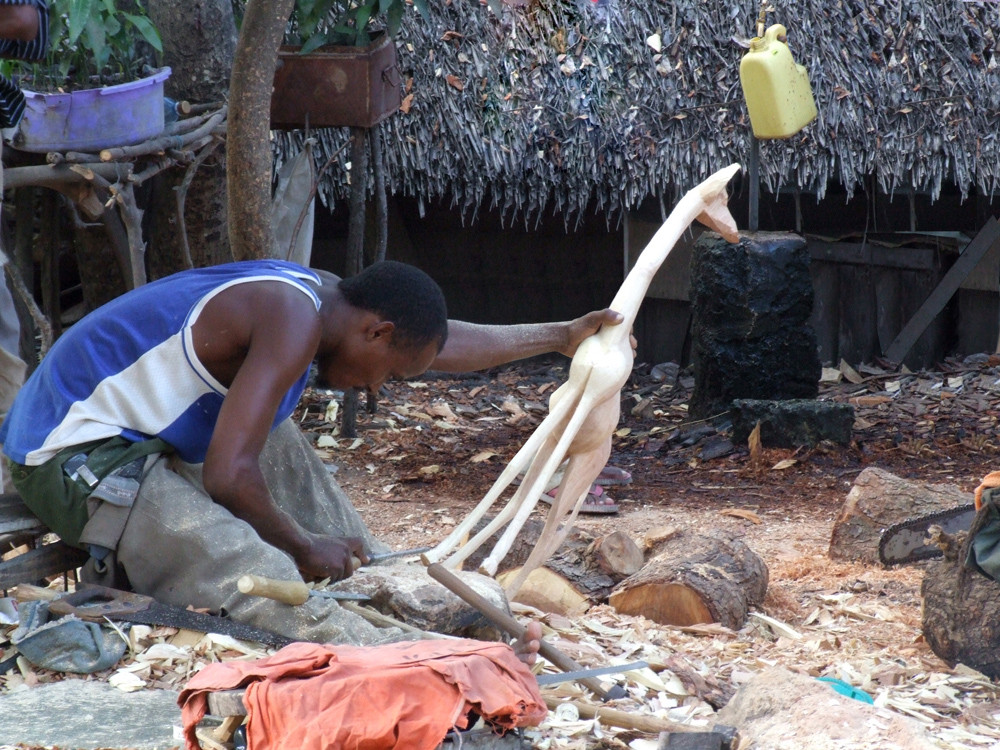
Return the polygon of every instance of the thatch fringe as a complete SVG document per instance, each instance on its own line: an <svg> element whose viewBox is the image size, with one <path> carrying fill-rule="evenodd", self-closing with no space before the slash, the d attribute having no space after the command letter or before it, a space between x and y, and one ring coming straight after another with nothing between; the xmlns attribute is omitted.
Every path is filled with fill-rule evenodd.
<svg viewBox="0 0 1000 750"><path fill-rule="evenodd" d="M404 83L413 96L409 111L397 113L381 126L390 192L431 200L447 199L467 217L486 205L528 223L551 211L571 224L593 209L613 220L648 198L672 200L715 170L736 160L746 165L752 135L739 81L740 41L754 34L758 6L699 0L535 0L497 16L477 0L432 3L430 20L408 12L397 46ZM937 197L945 183L957 184L964 196L975 190L991 196L1000 185L1000 149L997 124L1000 113L1000 3L885 0L800 0L776 5L766 22L786 25L793 56L808 68L819 112L819 119L790 140L761 143L761 179L766 189L793 188L822 197L831 183L840 183L850 196L873 176L883 191L916 190ZM347 196L348 172L334 168L320 190L325 200L342 200ZM346 129L322 132L316 158L321 163L344 142ZM277 135L278 158L297 149L301 133Z"/></svg>

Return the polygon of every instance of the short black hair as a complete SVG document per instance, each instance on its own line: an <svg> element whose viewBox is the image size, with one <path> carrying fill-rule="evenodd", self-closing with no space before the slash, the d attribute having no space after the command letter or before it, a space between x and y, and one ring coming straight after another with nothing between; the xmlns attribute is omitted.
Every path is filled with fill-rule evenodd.
<svg viewBox="0 0 1000 750"><path fill-rule="evenodd" d="M447 340L447 310L443 293L437 283L424 272L412 265L394 261L381 261L365 268L362 272L339 282L339 288L349 303L355 307L375 313L394 324L393 344L400 348L421 348L437 340L439 352Z"/></svg>

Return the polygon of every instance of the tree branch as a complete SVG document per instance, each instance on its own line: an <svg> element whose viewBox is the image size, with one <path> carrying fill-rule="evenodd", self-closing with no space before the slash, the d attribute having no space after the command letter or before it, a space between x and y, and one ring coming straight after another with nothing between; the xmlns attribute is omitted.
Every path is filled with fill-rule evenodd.
<svg viewBox="0 0 1000 750"><path fill-rule="evenodd" d="M227 163L227 190L230 244L235 260L272 256L276 251L276 241L269 217L271 213L271 176L272 158L269 140L270 122L270 101L278 50L295 0L248 0L237 44L230 82L228 154Z"/></svg>

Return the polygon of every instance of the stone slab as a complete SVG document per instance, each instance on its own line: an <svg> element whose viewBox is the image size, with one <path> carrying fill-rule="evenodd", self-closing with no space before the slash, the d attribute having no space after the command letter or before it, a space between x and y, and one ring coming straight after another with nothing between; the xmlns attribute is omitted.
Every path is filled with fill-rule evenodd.
<svg viewBox="0 0 1000 750"><path fill-rule="evenodd" d="M125 693L103 682L78 679L69 679L0 695L0 742L6 745L56 747L62 750L167 750L184 746L180 737L181 715L175 691L149 689Z"/></svg>

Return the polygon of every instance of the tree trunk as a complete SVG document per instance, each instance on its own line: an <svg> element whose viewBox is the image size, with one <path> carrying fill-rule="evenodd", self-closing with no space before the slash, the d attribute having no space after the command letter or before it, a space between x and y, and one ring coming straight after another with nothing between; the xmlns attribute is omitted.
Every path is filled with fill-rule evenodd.
<svg viewBox="0 0 1000 750"><path fill-rule="evenodd" d="M631 615L642 615L659 623L684 626L701 623L716 622L735 630L741 628L750 609L763 601L767 589L768 571L762 559L740 540L723 533L705 534L683 532L672 539L639 572L623 581L611 595L608 601L616 611Z"/></svg>
<svg viewBox="0 0 1000 750"><path fill-rule="evenodd" d="M953 537L942 535L939 543L944 552L944 557L929 562L920 591L923 597L922 620L923 634L932 651L951 666L961 663L980 671L992 679L1000 677L1000 584L975 571L965 567L963 563L968 553L967 534L961 533Z"/></svg>
<svg viewBox="0 0 1000 750"><path fill-rule="evenodd" d="M116 260L116 256L108 241L108 236L104 227L100 224L80 222L74 228L74 247L86 310L90 311L112 300L124 292L128 287Z"/></svg>
<svg viewBox="0 0 1000 750"><path fill-rule="evenodd" d="M228 124L228 147L227 180L230 245L234 259L241 260L273 256L276 250L276 242L270 220L272 155L269 139L271 94L278 50L289 17L294 6L294 0L249 0L246 5L231 76Z"/></svg>
<svg viewBox="0 0 1000 750"><path fill-rule="evenodd" d="M172 71L164 85L166 97L197 103L222 102L228 94L230 73L233 66L237 35L232 5L228 0L206 0L193 4L150 0L148 14L162 37L164 48L163 61ZM184 206L184 222L190 254L195 268L232 260L227 229L226 151L223 145L198 169L187 191ZM187 266L177 213L176 189L185 177L184 169L173 169L155 178L148 199L148 231L155 241L150 243L147 265L150 279L160 278Z"/></svg>

